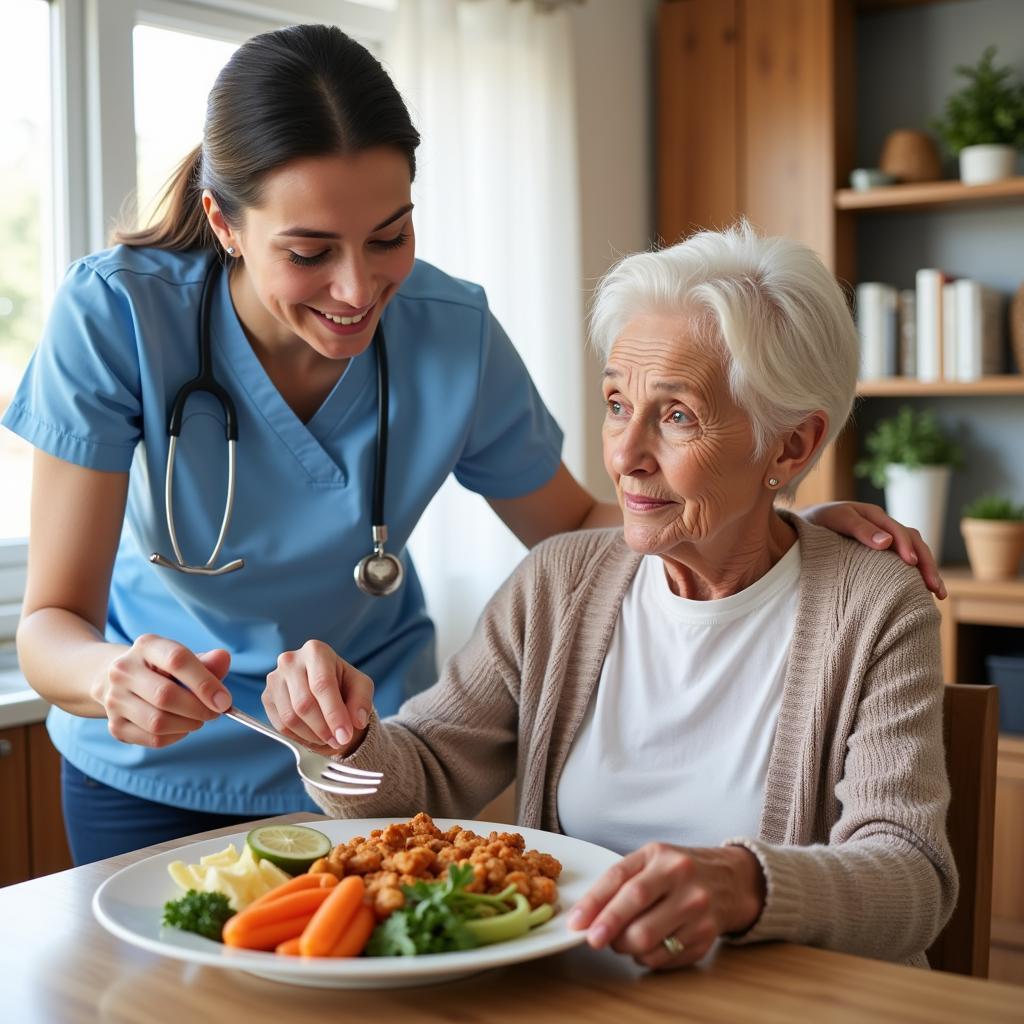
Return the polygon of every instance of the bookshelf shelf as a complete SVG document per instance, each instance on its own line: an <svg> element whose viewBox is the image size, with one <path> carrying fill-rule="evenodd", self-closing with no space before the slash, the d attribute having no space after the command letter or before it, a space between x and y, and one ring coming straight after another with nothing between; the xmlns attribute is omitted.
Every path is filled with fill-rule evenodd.
<svg viewBox="0 0 1024 1024"><path fill-rule="evenodd" d="M1017 605L1016 619L1024 626L1024 576L1019 576L1015 579L999 581L985 581L975 579L968 565L946 565L939 569L950 595L955 598L978 598L1008 601Z"/></svg>
<svg viewBox="0 0 1024 1024"><path fill-rule="evenodd" d="M946 381L924 382L909 378L897 377L859 381L857 387L857 395L864 397L937 397L982 396L1024 396L1024 374L1009 374L983 377L973 381Z"/></svg>
<svg viewBox="0 0 1024 1024"><path fill-rule="evenodd" d="M863 191L842 188L835 193L835 207L842 211L892 211L929 209L970 205L985 205L1009 202L1024 202L1024 175L982 185L969 186L957 181L942 181L886 186Z"/></svg>

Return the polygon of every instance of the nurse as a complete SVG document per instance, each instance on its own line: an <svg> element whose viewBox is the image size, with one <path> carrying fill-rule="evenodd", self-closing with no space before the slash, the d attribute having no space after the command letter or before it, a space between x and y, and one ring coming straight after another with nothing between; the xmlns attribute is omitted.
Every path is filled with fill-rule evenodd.
<svg viewBox="0 0 1024 1024"><path fill-rule="evenodd" d="M418 135L394 86L372 54L333 27L299 26L255 37L235 52L210 93L203 144L182 164L168 190L161 220L72 265L56 297L49 323L3 423L35 446L29 575L17 646L31 685L53 704L47 728L63 759L64 811L74 860L83 863L196 831L314 806L305 795L288 751L219 715L232 703L320 751L333 752L366 722L350 720L340 689L340 655L378 683L373 701L383 715L435 680L433 631L405 541L448 474L480 494L527 547L558 532L619 522L617 507L598 504L560 462L561 434L479 289L415 260L411 189ZM206 282L213 375L233 401L238 436L234 512L215 566L243 559L244 569L219 575L185 573L150 561L179 548L185 562L202 565L218 539L229 472L223 407L206 392L189 398L175 455L172 544L165 504L169 417L177 393L199 368L200 312ZM372 496L378 440L378 325L382 329L389 372L384 520L405 579L391 597L368 596L354 582L353 567L371 551ZM872 506L841 505L820 512L817 520L879 547L894 542L940 588L927 548Z"/></svg>

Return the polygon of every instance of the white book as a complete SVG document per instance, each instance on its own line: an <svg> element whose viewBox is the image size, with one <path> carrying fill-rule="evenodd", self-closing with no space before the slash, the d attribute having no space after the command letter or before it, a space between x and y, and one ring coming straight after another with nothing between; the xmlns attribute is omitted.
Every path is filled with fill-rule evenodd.
<svg viewBox="0 0 1024 1024"><path fill-rule="evenodd" d="M861 345L860 379L867 380L895 376L897 371L897 290L890 285L873 282L865 282L856 287L856 319Z"/></svg>
<svg viewBox="0 0 1024 1024"><path fill-rule="evenodd" d="M899 320L898 324L899 342L899 371L902 376L914 378L917 371L916 292L912 289L905 289L899 292L898 300Z"/></svg>
<svg viewBox="0 0 1024 1024"><path fill-rule="evenodd" d="M940 269L927 268L918 270L915 277L917 314L917 379L924 381L940 381L943 375L942 359L943 355L942 338L943 305L942 298L942 288L945 276Z"/></svg>
<svg viewBox="0 0 1024 1024"><path fill-rule="evenodd" d="M973 280L963 279L955 282L957 323L956 373L959 380L976 380L982 376L1000 373L1003 368L1002 297L998 291Z"/></svg>
<svg viewBox="0 0 1024 1024"><path fill-rule="evenodd" d="M948 380L957 380L957 292L955 282L947 281L942 287L942 378Z"/></svg>

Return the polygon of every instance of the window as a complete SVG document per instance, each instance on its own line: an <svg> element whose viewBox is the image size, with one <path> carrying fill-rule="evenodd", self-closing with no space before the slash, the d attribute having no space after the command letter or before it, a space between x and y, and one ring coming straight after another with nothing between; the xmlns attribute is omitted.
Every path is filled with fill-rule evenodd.
<svg viewBox="0 0 1024 1024"><path fill-rule="evenodd" d="M0 414L6 410L40 332L53 288L53 171L50 80L49 5L45 0L32 0L6 6L0 18L0 78L0 137L5 141L0 151ZM0 435L0 461L2 465L3 499L0 503L0 542L27 536L31 448L7 430Z"/></svg>
<svg viewBox="0 0 1024 1024"><path fill-rule="evenodd" d="M136 143L136 175L140 222L148 223L166 182L183 157L201 141L206 99L218 73L237 47L235 43L147 24L138 24L133 31L134 120ZM188 66L188 76L178 76L178 69ZM167 82L176 82L174 89L167 89Z"/></svg>

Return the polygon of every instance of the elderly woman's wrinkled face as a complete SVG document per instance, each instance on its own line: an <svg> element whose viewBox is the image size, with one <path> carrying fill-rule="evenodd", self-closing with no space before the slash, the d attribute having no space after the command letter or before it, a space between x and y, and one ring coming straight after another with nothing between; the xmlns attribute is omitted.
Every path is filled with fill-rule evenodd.
<svg viewBox="0 0 1024 1024"><path fill-rule="evenodd" d="M753 460L754 440L748 416L732 399L722 358L715 345L699 338L688 318L647 313L631 320L617 338L606 365L603 386L606 408L603 430L604 462L616 488L623 515L626 541L632 549L649 554L669 554L676 545L705 541L771 500L764 487L764 465Z"/></svg>

